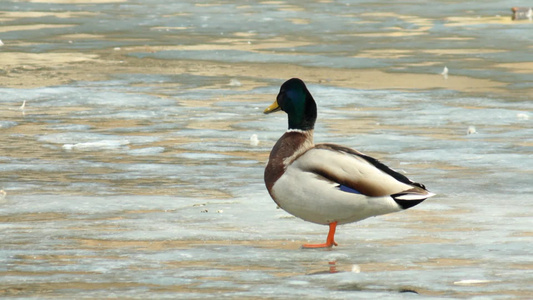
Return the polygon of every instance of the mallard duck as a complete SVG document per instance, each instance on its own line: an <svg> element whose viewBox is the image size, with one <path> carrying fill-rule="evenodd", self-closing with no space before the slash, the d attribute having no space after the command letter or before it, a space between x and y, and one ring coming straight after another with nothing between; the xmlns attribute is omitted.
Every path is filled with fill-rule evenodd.
<svg viewBox="0 0 533 300"><path fill-rule="evenodd" d="M355 222L374 216L397 212L410 208L435 195L427 190L424 185L414 182L383 164L376 159L347 147L329 143L313 144L313 132L317 114L317 105L303 81L294 77L282 85L274 103L264 110L265 115L281 110L288 114L288 129L272 148L264 174L265 184L270 195L277 205L289 213L306 221L329 226L329 232L325 243L317 244L304 244L303 248L319 248L337 246L334 237L337 225Z"/></svg>

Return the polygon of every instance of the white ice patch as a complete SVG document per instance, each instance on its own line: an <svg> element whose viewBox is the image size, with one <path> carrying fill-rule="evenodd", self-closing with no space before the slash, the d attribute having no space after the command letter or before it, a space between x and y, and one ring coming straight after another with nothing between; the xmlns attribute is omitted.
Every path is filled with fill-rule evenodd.
<svg viewBox="0 0 533 300"><path fill-rule="evenodd" d="M130 142L126 140L100 140L102 141L89 142L85 142L73 144L65 144L61 147L66 150L83 150L85 151L104 150L127 149L127 146Z"/></svg>
<svg viewBox="0 0 533 300"><path fill-rule="evenodd" d="M131 155L138 156L151 155L155 155L164 152L165 148L163 147L149 147L145 148L141 148L132 150L129 150L127 153Z"/></svg>

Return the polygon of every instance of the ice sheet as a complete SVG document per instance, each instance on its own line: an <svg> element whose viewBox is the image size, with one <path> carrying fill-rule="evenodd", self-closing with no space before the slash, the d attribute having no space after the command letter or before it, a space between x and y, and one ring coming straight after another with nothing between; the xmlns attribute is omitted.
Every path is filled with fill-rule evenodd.
<svg viewBox="0 0 533 300"><path fill-rule="evenodd" d="M0 112L0 191L0 298L261 299L361 299L448 298L527 299L533 292L531 148L533 138L530 63L531 24L504 19L510 8L508 1L436 2L433 10L417 2L302 2L262 1L202 3L183 1L146 0L75 3L71 1L0 1L2 55L38 56L37 61L1 62ZM335 238L339 246L329 250L302 250L302 243L324 241L328 228L300 220L277 208L264 187L263 173L270 149L286 129L286 114L263 115L262 110L272 103L283 80L304 74L319 109L314 141L336 143L358 149L423 184L438 195L405 212L373 218L339 227ZM85 78L36 87L55 74L107 61L107 68ZM354 82L368 80L364 72L378 72L381 88L358 89L339 79L337 72L349 73ZM66 61L40 66L47 54L93 58L79 64ZM9 87L3 83L33 71L40 75L31 86ZM397 88L402 73L418 80L430 76L437 84L424 88L411 81L408 88ZM439 75L445 65L450 70L447 79ZM250 136L257 135L258 145L250 144ZM525 0L512 5L530 5ZM129 65L133 61L146 67Z"/></svg>

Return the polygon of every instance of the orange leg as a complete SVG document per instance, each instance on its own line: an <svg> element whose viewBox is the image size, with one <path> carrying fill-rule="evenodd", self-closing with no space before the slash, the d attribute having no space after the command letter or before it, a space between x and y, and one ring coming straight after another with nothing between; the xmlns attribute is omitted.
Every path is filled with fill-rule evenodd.
<svg viewBox="0 0 533 300"><path fill-rule="evenodd" d="M336 231L337 222L336 221L334 222L329 224L329 232L327 238L326 243L318 244L305 244L301 247L303 248L331 248L333 245L337 246L337 244L334 240L335 231Z"/></svg>

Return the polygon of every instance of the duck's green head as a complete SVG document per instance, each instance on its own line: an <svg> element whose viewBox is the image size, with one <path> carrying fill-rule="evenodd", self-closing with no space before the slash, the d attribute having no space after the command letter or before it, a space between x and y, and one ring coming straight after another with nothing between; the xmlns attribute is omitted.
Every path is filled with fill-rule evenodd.
<svg viewBox="0 0 533 300"><path fill-rule="evenodd" d="M309 130L313 129L317 116L317 111L316 104L312 96L306 87L304 82L297 78L293 78L283 83L275 102L266 109L263 113L267 114L281 110L285 111L288 115L289 121L289 129Z"/></svg>

